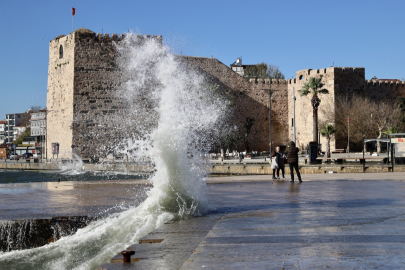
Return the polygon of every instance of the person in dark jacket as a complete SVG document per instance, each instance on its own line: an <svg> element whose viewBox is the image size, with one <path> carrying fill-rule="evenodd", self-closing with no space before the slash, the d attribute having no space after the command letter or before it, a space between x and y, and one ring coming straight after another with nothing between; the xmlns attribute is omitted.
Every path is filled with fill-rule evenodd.
<svg viewBox="0 0 405 270"><path fill-rule="evenodd" d="M293 184L294 180L294 174L293 169L295 168L296 173L298 177L298 179L300 183L302 182L301 177L298 166L298 155L299 149L298 149L293 141L290 141L286 151L285 152L286 156L287 154L287 160L289 164L291 176L291 181Z"/></svg>

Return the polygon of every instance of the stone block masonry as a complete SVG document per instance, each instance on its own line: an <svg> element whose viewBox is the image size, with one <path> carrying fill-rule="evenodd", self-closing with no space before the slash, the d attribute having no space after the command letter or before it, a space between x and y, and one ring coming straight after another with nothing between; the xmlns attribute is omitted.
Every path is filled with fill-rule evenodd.
<svg viewBox="0 0 405 270"><path fill-rule="evenodd" d="M125 102L122 98L118 98L115 94L121 83L119 79L121 74L115 63L117 52L114 44L124 39L125 35L96 34L89 29L79 29L66 36L59 36L50 42L49 65L48 71L47 118L48 122L47 135L47 158L71 159L74 154L86 158L93 158L104 157L109 154L115 141L120 139L125 135L117 131L109 120L115 114L125 115ZM162 36L137 35L138 40L153 38L162 43ZM51 143L59 143L59 156L52 155Z"/></svg>
<svg viewBox="0 0 405 270"><path fill-rule="evenodd" d="M321 103L318 112L318 123L324 122L328 119L326 114L335 115L336 102L336 98L350 96L352 94L359 94L377 101L387 99L395 99L400 96L405 96L405 82L391 82L365 81L365 69L362 67L328 67L330 68L311 70L313 69L305 69L296 72L296 78L288 80L288 97L292 97L293 86L295 88L296 104L296 130L297 146L303 150L313 138L312 133L313 118L312 117L311 94L305 97L300 96L300 91L304 83L308 81L310 77L318 77L322 76L323 87L329 90L329 94L320 94ZM338 149L342 149L347 147L347 138L334 137L331 141L331 150ZM289 128L290 138L293 134L291 122L293 115L293 108L292 99L288 98L288 108ZM324 151L326 144L326 139L321 136L320 142Z"/></svg>
<svg viewBox="0 0 405 270"><path fill-rule="evenodd" d="M0 251L5 252L15 250L20 250L33 248L43 246L56 241L62 237L73 234L79 229L87 226L90 221L95 220L95 218L84 216L68 216L64 217L55 217L47 219L10 220L0 220Z"/></svg>
<svg viewBox="0 0 405 270"><path fill-rule="evenodd" d="M47 106L48 110L47 151L47 158L71 159L76 154L83 158L95 158L104 157L112 152L117 142L121 141L131 131L126 127L116 127L117 123L125 124L126 110L126 100L115 94L122 82L120 79L123 75L116 65L117 53L115 43L119 44L126 36L96 34L89 29L79 29L66 36L59 36L50 42ZM287 86L286 81L268 80L261 80L248 82L217 59L200 57L181 57L194 68L199 68L213 83L217 83L223 90L231 93L235 100L234 110L232 120L237 127L241 138L237 146L240 151L245 150L243 139L246 132L244 126L247 118L253 118L255 122L248 138L251 150L266 151L269 147L269 131L268 116L269 100L268 91L270 87L278 91L272 96L272 137L276 144L284 144L288 136L287 117ZM59 156L52 155L51 143L59 143ZM162 36L143 36L138 35L139 40L153 38L162 43ZM122 116L122 121L110 120Z"/></svg>
<svg viewBox="0 0 405 270"><path fill-rule="evenodd" d="M246 131L244 126L247 118L253 118L255 121L248 136L250 150L263 151L269 151L269 89L275 90L272 96L272 139L275 145L285 145L288 140L288 117L287 82L284 80L277 80L263 79L247 81L241 76L225 65L217 59L213 58L186 56L179 56L193 67L197 67L205 73L206 77L210 79L212 83L218 84L223 91L230 92L234 101L231 120L237 127L240 140L237 146L240 152L246 150L243 141Z"/></svg>
<svg viewBox="0 0 405 270"><path fill-rule="evenodd" d="M118 69L116 45L124 39L126 35L108 34L97 34L87 29L79 29L66 36L60 35L50 42L48 75L46 153L47 158L71 159L75 155L85 158L103 158L112 153L114 148L122 139L135 132L135 125L127 125L127 100L116 94L124 80L122 72ZM236 146L238 151L246 150L244 142L246 134L245 125L247 118L254 119L254 123L248 136L249 150L269 151L269 89L275 90L271 102L271 128L274 145L284 145L293 138L292 120L293 116L292 92L294 87L296 99L296 130L297 146L303 149L312 139L312 108L310 102L311 96L301 97L300 90L309 77L322 77L325 88L329 90L329 94L321 96L321 104L319 108L319 123L326 122L326 112L330 115L335 115L336 98L352 92L358 92L377 101L387 98L394 99L400 96L405 96L405 82L365 81L365 68L339 67L332 67L321 69L305 69L296 72L296 78L287 80L254 80L248 81L218 60L214 58L187 56L178 56L179 60L187 64L189 68L197 69L206 76L207 80L218 85L220 89L228 94L233 101L230 123L236 126L240 138ZM336 138L331 141L331 150L345 148L346 138ZM162 36L137 35L139 42L152 38L162 43ZM59 156L52 155L51 143L59 143ZM320 142L325 150L326 139L321 137Z"/></svg>

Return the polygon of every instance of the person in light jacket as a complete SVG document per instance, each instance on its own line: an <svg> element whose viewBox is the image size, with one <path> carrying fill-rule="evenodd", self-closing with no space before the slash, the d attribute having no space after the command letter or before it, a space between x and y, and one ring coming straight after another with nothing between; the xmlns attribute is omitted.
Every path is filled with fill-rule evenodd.
<svg viewBox="0 0 405 270"><path fill-rule="evenodd" d="M274 150L271 154L271 158L270 163L271 163L271 167L273 170L273 175L272 179L274 180L277 179L275 175L276 171L278 168L278 156Z"/></svg>
<svg viewBox="0 0 405 270"><path fill-rule="evenodd" d="M287 155L287 160L289 164L291 176L291 180L290 182L294 183L294 174L293 169L295 168L296 173L298 177L299 182L301 183L302 181L298 166L298 155L299 149L298 149L293 141L290 141L286 151L285 150L286 157Z"/></svg>
<svg viewBox="0 0 405 270"><path fill-rule="evenodd" d="M286 157L284 153L280 151L280 147L278 145L276 148L276 154L278 157L278 163L277 174L277 178L280 179L279 175L280 169L282 173L282 178L285 179L285 159Z"/></svg>

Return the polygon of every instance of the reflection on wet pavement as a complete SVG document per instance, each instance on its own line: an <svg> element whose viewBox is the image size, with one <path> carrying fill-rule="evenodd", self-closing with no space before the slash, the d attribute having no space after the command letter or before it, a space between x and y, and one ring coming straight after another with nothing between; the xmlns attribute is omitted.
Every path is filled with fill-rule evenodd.
<svg viewBox="0 0 405 270"><path fill-rule="evenodd" d="M212 209L209 215L163 225L145 237L164 239L159 245L131 245L136 251L135 258L143 259L125 268L128 269L244 269L405 269L405 256L403 252L405 241L405 184L402 173L383 174L331 175L307 175L302 184L285 181L266 181L264 176L244 177L250 181L254 178L260 182L242 182L240 176L231 177L239 182L232 182L225 178L210 179L219 184L208 185L208 194ZM122 264L106 264L99 269L124 269ZM396 181L381 180L384 176ZM318 181L322 178L329 181ZM307 181L312 178L316 181Z"/></svg>
<svg viewBox="0 0 405 270"><path fill-rule="evenodd" d="M0 184L0 220L30 219L49 218L56 216L103 216L109 213L120 211L129 207L139 205L146 197L146 192L150 187L147 180L110 180L108 181L101 181L77 182L73 181L65 182L47 182L4 184Z"/></svg>

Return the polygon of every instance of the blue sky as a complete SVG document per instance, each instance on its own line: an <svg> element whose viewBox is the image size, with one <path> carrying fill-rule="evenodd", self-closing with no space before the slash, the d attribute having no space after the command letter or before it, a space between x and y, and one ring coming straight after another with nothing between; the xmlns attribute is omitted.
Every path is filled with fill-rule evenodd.
<svg viewBox="0 0 405 270"><path fill-rule="evenodd" d="M97 32L124 34L129 30L142 34L162 35L165 44L170 46L174 53L186 55L214 57L228 65L234 62L236 58L242 56L244 64L255 64L263 61L278 66L288 79L294 76L297 70L309 68L313 69L324 68L332 66L365 67L367 80L373 77L399 79L405 77L404 52L405 36L404 21L405 1L380 1L366 0L346 1L319 0L297 1L293 0L267 1L208 0L200 1L191 0L185 1L92 1L88 0L74 1L39 1L14 1L1 1L2 15L0 19L1 44L0 57L0 120L5 118L6 113L22 112L33 106L46 106L49 41L61 34L69 34L72 30L71 7L75 7L74 29L85 27Z"/></svg>

